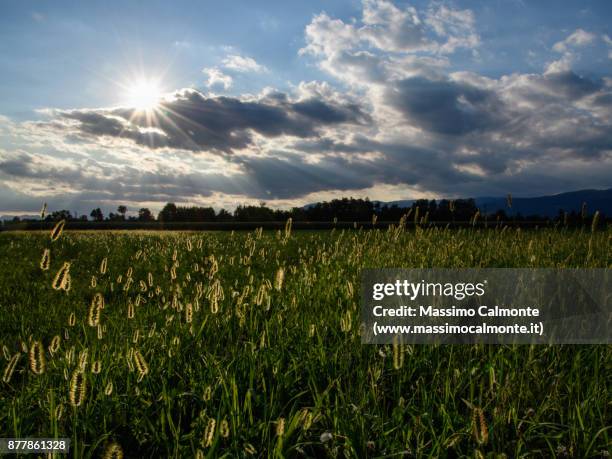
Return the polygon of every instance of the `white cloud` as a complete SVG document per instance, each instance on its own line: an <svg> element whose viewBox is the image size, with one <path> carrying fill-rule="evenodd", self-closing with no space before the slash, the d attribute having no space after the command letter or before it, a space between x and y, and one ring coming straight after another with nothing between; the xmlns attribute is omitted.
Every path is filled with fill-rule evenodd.
<svg viewBox="0 0 612 459"><path fill-rule="evenodd" d="M211 68L205 68L201 71L208 76L206 83L207 87L212 88L212 87L221 86L224 90L228 90L232 86L233 82L232 77L228 75L223 73L220 69L215 67Z"/></svg>
<svg viewBox="0 0 612 459"><path fill-rule="evenodd" d="M452 53L459 48L476 49L480 44L480 38L476 30L476 23L474 15L471 10L456 10L441 4L437 9L431 8L428 10L425 21L432 27L436 34L447 39L447 41L439 45L439 52L446 54Z"/></svg>
<svg viewBox="0 0 612 459"><path fill-rule="evenodd" d="M612 38L610 38L610 36L606 34L602 35L602 37L605 44L610 48L608 51L608 58L611 59L612 59Z"/></svg>
<svg viewBox="0 0 612 459"><path fill-rule="evenodd" d="M320 13L314 17L310 24L306 25L305 34L307 45L298 52L302 55L305 54L311 54L317 56L323 55L330 56L342 51L353 48L359 41L359 37L357 31L353 25L345 23L338 19L332 19L325 13Z"/></svg>
<svg viewBox="0 0 612 459"><path fill-rule="evenodd" d="M250 72L260 73L268 71L266 67L258 63L253 58L233 54L235 55L228 55L222 62L224 67L238 72Z"/></svg>
<svg viewBox="0 0 612 459"><path fill-rule="evenodd" d="M597 36L580 28L576 29L576 30L563 40L555 43L552 49L562 55L559 59L548 63L545 69L545 74L550 74L562 72L568 72L571 68L574 61L577 55L577 49L584 47L592 43L596 38Z"/></svg>
<svg viewBox="0 0 612 459"><path fill-rule="evenodd" d="M590 44L597 38L594 34L586 31L580 28L578 28L571 34L565 39L554 44L553 50L562 53L567 52L569 49L574 48L582 47Z"/></svg>
<svg viewBox="0 0 612 459"><path fill-rule="evenodd" d="M562 55L561 58L550 62L546 65L545 74L552 74L557 73L566 72L570 71L574 56L572 53L567 52Z"/></svg>
<svg viewBox="0 0 612 459"><path fill-rule="evenodd" d="M346 53L367 43L378 52L390 52L406 54L425 52L432 54L453 54L458 48L476 49L480 44L480 38L476 30L476 22L472 10L457 10L443 5L436 8L431 8L422 14L411 6L401 8L387 0L363 0L363 10L360 24L354 21L350 23L337 19L333 19L325 13L315 16L305 31L307 45L300 50L300 54L324 55L332 58L342 52Z"/></svg>
<svg viewBox="0 0 612 459"><path fill-rule="evenodd" d="M122 199L131 209L139 203L158 208L165 202L223 205L232 208L239 202L255 202L264 198L272 205L291 205L350 194L386 199L408 197L414 192L434 196L522 193L543 194L585 187L609 187L612 174L612 79L592 80L571 71L575 52L593 41L589 32L574 32L557 47L561 54L543 73L515 73L494 78L463 70L452 60L454 50L472 50L480 45L475 15L470 10L456 10L438 3L424 11L381 0L366 0L360 18L346 21L321 13L305 28L305 46L300 53L309 55L328 76L328 82L296 82L291 93L268 88L259 94L217 97L190 89L181 90L164 102L168 114L150 127L128 111L115 109L48 110L46 122L15 123L0 117L0 195L4 197L0 210L31 201L20 195L8 200L3 191L10 188L37 197L30 207L36 212L45 193L92 208L105 201L110 204ZM207 85L230 89L235 71L258 71L264 67L233 49L225 49L226 59L216 67L204 69ZM612 47L612 38L601 36L602 42Z"/></svg>
<svg viewBox="0 0 612 459"><path fill-rule="evenodd" d="M360 38L368 41L378 48L385 51L406 52L414 51L428 48L429 44L424 26L415 8L407 7L403 10L386 0L364 0L362 21L364 26L359 29Z"/></svg>

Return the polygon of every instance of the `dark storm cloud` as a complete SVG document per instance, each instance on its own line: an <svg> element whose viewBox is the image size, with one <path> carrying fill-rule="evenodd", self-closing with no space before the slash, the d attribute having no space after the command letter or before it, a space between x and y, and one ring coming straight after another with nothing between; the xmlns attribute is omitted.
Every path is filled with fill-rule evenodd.
<svg viewBox="0 0 612 459"><path fill-rule="evenodd" d="M342 190L369 187L372 183L372 178L363 172L363 168L348 168L343 160L328 158L316 164L312 164L294 161L290 162L273 158L251 159L245 165L248 175L254 178L250 192L259 199L287 199L296 198L314 192L335 189Z"/></svg>
<svg viewBox="0 0 612 459"><path fill-rule="evenodd" d="M125 108L106 110L76 110L60 112L66 118L79 121L78 129L87 135L130 138L139 144L155 147L169 147L193 150L218 150L228 152L234 149L247 147L251 143L253 131L270 138L287 135L305 138L316 134L319 128L344 123L367 123L369 118L356 104L346 103L342 104L312 97L306 100L292 101L285 95L277 93L252 101L231 97L209 97L195 90L183 90L176 93L172 100L163 101L153 115Z"/></svg>
<svg viewBox="0 0 612 459"><path fill-rule="evenodd" d="M558 72L547 75L545 79L546 83L550 89L557 93L561 92L570 99L577 99L594 93L602 89L603 87L602 83L579 75L571 71L565 71L561 72Z"/></svg>
<svg viewBox="0 0 612 459"><path fill-rule="evenodd" d="M477 130L489 129L494 127L501 121L497 116L501 108L502 104L493 92L467 84L446 80L435 80L419 76L399 81L387 90L387 102L404 114L408 121L426 130L441 134L452 135L461 135Z"/></svg>
<svg viewBox="0 0 612 459"><path fill-rule="evenodd" d="M168 137L158 132L148 132L139 130L138 127L132 126L126 123L125 120L115 115L109 116L106 111L98 110L73 110L61 112L62 116L79 122L79 129L81 133L97 137L102 136L120 137L132 139L136 143L153 147L169 146Z"/></svg>
<svg viewBox="0 0 612 459"><path fill-rule="evenodd" d="M29 170L28 162L29 164L30 159L27 155L23 155L18 158L7 160L0 162L0 171L13 176L23 176L28 174Z"/></svg>
<svg viewBox="0 0 612 459"><path fill-rule="evenodd" d="M474 181L482 182L483 178L455 169L452 153L447 151L416 147L400 143L379 142L363 136L356 136L350 145L328 139L318 139L298 141L290 146L311 153L336 152L341 155L327 155L314 164L297 159L290 161L273 158L249 158L243 162L248 174L256 180L257 185L253 190L259 199L292 199L299 198L309 193L330 190L347 191L369 188L377 184L398 185L407 184L423 186L436 190L447 189ZM383 156L368 159L359 157L359 153L378 152Z"/></svg>

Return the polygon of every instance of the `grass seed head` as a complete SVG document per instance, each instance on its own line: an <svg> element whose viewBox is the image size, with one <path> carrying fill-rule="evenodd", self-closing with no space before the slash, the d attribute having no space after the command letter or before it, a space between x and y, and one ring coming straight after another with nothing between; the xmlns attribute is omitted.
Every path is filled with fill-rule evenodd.
<svg viewBox="0 0 612 459"><path fill-rule="evenodd" d="M52 340L48 348L51 355L52 355L58 351L60 346L61 339L59 335L55 335Z"/></svg>
<svg viewBox="0 0 612 459"><path fill-rule="evenodd" d="M480 445L485 445L488 441L488 429L484 415L483 410L480 408L475 407L472 412L472 424L473 434L475 441Z"/></svg>
<svg viewBox="0 0 612 459"><path fill-rule="evenodd" d="M21 356L21 353L17 353L12 356L7 365L5 368L3 375L3 381L8 384L9 383L11 379L17 364Z"/></svg>
<svg viewBox="0 0 612 459"><path fill-rule="evenodd" d="M228 421L225 418L220 424L220 429L219 427L220 435L224 438L228 438L230 434L230 430Z"/></svg>
<svg viewBox="0 0 612 459"><path fill-rule="evenodd" d="M282 417L278 419L276 427L276 434L278 437L282 437L284 435L285 431L285 418Z"/></svg>
<svg viewBox="0 0 612 459"><path fill-rule="evenodd" d="M29 362L31 371L36 375L40 375L44 373L46 364L45 358L44 347L40 341L35 341L31 346L29 350Z"/></svg>
<svg viewBox="0 0 612 459"><path fill-rule="evenodd" d="M142 355L139 350L134 350L133 353L134 362L136 366L136 368L139 373L139 380L141 380L145 375L149 373L149 367L147 363Z"/></svg>
<svg viewBox="0 0 612 459"><path fill-rule="evenodd" d="M101 274L105 274L107 270L107 268L108 260L106 256L101 262L100 267L100 272Z"/></svg>
<svg viewBox="0 0 612 459"><path fill-rule="evenodd" d="M86 394L86 389L87 383L85 375L83 372L77 369L73 373L70 384L69 391L69 398L70 402L73 407L79 407L84 402Z"/></svg>
<svg viewBox="0 0 612 459"><path fill-rule="evenodd" d="M216 423L216 421L214 418L210 418L208 421L205 429L203 438L202 443L204 447L208 447L211 446L214 439Z"/></svg>
<svg viewBox="0 0 612 459"><path fill-rule="evenodd" d="M58 271L52 283L52 288L56 290L62 289L68 291L70 287L70 272L69 274L71 264L68 262L64 262L62 267Z"/></svg>
<svg viewBox="0 0 612 459"><path fill-rule="evenodd" d="M79 359L78 366L80 370L80 371L84 372L86 368L88 363L89 350L90 349L86 348L79 353Z"/></svg>
<svg viewBox="0 0 612 459"><path fill-rule="evenodd" d="M59 404L56 408L54 414L56 421L60 421L62 419L64 411L64 406L63 404Z"/></svg>
<svg viewBox="0 0 612 459"><path fill-rule="evenodd" d="M58 221L52 230L50 235L51 241L56 241L61 235L66 222L67 221L63 219L59 221Z"/></svg>
<svg viewBox="0 0 612 459"><path fill-rule="evenodd" d="M246 443L243 448L244 452L248 455L254 455L258 452L257 451L253 445L249 443Z"/></svg>
<svg viewBox="0 0 612 459"><path fill-rule="evenodd" d="M393 364L395 369L398 370L402 368L404 361L404 347L401 340L400 336L397 335L393 337Z"/></svg>
<svg viewBox="0 0 612 459"><path fill-rule="evenodd" d="M275 288L277 291L281 291L284 281L285 275L285 271L283 267L281 267L277 270L275 280Z"/></svg>
<svg viewBox="0 0 612 459"><path fill-rule="evenodd" d="M600 216L600 212L598 211L596 211L594 215L592 220L591 231L594 232L597 230L599 223Z"/></svg>
<svg viewBox="0 0 612 459"><path fill-rule="evenodd" d="M118 443L114 442L108 444L104 452L103 459L123 459L124 455L123 451L121 447Z"/></svg>
<svg viewBox="0 0 612 459"><path fill-rule="evenodd" d="M45 271L49 269L50 265L50 249L46 248L47 249L44 249L40 264L40 268Z"/></svg>
<svg viewBox="0 0 612 459"><path fill-rule="evenodd" d="M92 301L92 302L89 309L88 318L88 325L92 327L96 327L98 326L100 322L101 308L95 301Z"/></svg>

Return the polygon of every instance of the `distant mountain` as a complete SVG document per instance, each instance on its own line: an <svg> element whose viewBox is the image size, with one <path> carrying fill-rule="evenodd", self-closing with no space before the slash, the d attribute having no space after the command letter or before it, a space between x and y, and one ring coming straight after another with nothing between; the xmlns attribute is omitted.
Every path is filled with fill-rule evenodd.
<svg viewBox="0 0 612 459"><path fill-rule="evenodd" d="M560 210L568 212L575 211L580 213L583 203L587 204L588 213L591 214L597 210L608 216L612 216L612 188L605 190L582 190L547 196L522 198L513 196L511 209L507 207L507 197L480 197L474 198L476 204L482 213L491 214L503 209L509 217L519 213L524 216L535 215L554 217L558 215ZM372 201L381 205L389 206L396 205L401 208L406 207L411 207L416 200L398 200L396 201ZM316 204L308 204L307 208Z"/></svg>
<svg viewBox="0 0 612 459"><path fill-rule="evenodd" d="M26 215L21 215L20 213L19 218L22 219L31 219L36 220L36 219L40 220L40 214ZM13 215L0 215L0 221L11 221L13 220L15 216Z"/></svg>
<svg viewBox="0 0 612 459"><path fill-rule="evenodd" d="M404 208L411 207L412 205L416 200L399 200L395 201L384 202L380 201L374 201L374 203L379 202L381 206L388 205L386 206L391 206L396 205L397 207Z"/></svg>
<svg viewBox="0 0 612 459"><path fill-rule="evenodd" d="M512 208L507 208L507 201L506 197L481 197L475 199L477 207L484 213L491 214L501 209L505 211L507 215L515 215L519 213L524 216L533 215L538 215L552 217L557 216L561 210L568 212L575 211L580 213L583 203L586 203L588 213L591 214L597 210L608 216L612 216L612 188L605 190L582 190L554 195L548 196L525 198L512 198Z"/></svg>

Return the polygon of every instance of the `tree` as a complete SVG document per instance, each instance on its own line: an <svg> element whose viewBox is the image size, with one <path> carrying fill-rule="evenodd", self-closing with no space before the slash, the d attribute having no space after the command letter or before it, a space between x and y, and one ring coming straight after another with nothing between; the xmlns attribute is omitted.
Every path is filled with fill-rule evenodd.
<svg viewBox="0 0 612 459"><path fill-rule="evenodd" d="M69 210L68 210L62 209L64 210L55 211L49 215L47 215L46 220L49 221L57 221L62 220L62 219L67 221L72 220L72 216Z"/></svg>
<svg viewBox="0 0 612 459"><path fill-rule="evenodd" d="M220 221L228 221L232 220L232 214L226 210L225 209L221 209L217 215L217 220Z"/></svg>
<svg viewBox="0 0 612 459"><path fill-rule="evenodd" d="M121 216L124 221L125 219L125 215L127 211L128 210L126 206L123 205L119 205L117 209L117 211Z"/></svg>
<svg viewBox="0 0 612 459"><path fill-rule="evenodd" d="M100 208L96 208L91 211L90 215L93 219L95 221L103 221L104 217L104 216Z"/></svg>
<svg viewBox="0 0 612 459"><path fill-rule="evenodd" d="M138 220L143 221L153 221L154 219L152 212L147 208L141 208L138 212Z"/></svg>
<svg viewBox="0 0 612 459"><path fill-rule="evenodd" d="M161 211L159 212L158 216L158 220L161 221L175 221L177 213L177 206L173 203L167 203Z"/></svg>
<svg viewBox="0 0 612 459"><path fill-rule="evenodd" d="M234 212L234 217L235 221L261 222L266 221L274 221L274 214L272 210L266 207L261 205L257 206L245 206L239 205Z"/></svg>

